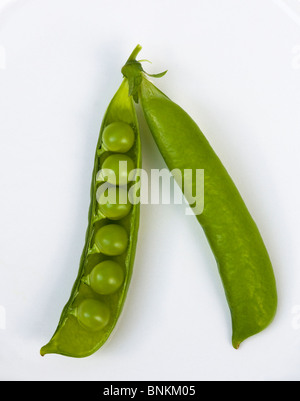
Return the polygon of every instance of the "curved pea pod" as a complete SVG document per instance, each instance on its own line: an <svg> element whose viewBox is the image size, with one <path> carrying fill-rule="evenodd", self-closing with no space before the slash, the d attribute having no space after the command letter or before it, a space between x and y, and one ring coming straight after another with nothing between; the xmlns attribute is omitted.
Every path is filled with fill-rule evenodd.
<svg viewBox="0 0 300 401"><path fill-rule="evenodd" d="M180 171L183 177L185 169L193 172L193 180L184 183L184 192L195 194L197 170L204 170L204 206L202 212L196 215L205 233L216 260L231 313L232 321L232 346L237 349L244 340L264 330L272 321L275 315L277 306L277 295L276 284L272 265L263 240L258 229L234 183L222 163L197 125L188 114L153 85L147 78L140 64L135 59L136 54L142 49L138 46L122 70L124 76L129 79L132 96L140 102L148 125L156 143L169 169L176 172ZM196 202L201 205L202 199L197 199L196 193Z"/></svg>
<svg viewBox="0 0 300 401"><path fill-rule="evenodd" d="M141 169L141 146L137 119L133 101L128 95L128 82L125 78L119 89L113 98L107 110L102 123L96 153L91 188L91 198L85 244L80 262L79 271L69 299L63 310L57 329L48 344L43 347L40 352L42 356L50 353L54 353L72 357L85 357L91 355L105 343L111 334L121 314L131 280L136 249L139 225L140 207L139 203L132 195L130 203L127 196L131 188L137 185L137 178L131 178L126 185L109 184L102 173L102 168L105 163L109 166L109 157L116 155L122 155L126 160L130 160L130 165L136 169ZM116 190L116 203L110 202L107 196L107 202L99 202L105 191L101 189L103 184L107 184L106 190ZM126 201L118 202L120 193L125 194ZM103 135L104 134L108 147L104 144Z"/></svg>

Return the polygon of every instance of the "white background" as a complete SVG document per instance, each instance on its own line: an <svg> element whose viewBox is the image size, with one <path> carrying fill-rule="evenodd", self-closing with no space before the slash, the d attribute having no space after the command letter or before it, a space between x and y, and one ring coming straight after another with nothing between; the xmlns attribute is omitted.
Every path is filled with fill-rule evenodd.
<svg viewBox="0 0 300 401"><path fill-rule="evenodd" d="M206 380L213 381L300 380L300 251L299 242L300 150L300 0L185 0L17 0L0 2L0 272L0 380ZM141 56L154 62L145 66L149 72L169 71L166 77L156 81L156 85L181 106L195 119L230 172L260 229L272 259L278 284L279 304L276 319L268 329L244 342L238 352L231 347L231 319L215 262L201 228L194 217L185 215L185 206L147 205L142 206L139 240L133 278L123 314L115 331L104 347L88 358L76 359L53 355L40 357L39 350L52 336L77 274L86 229L93 158L101 121L108 104L121 82L120 68L138 42L144 47ZM141 117L144 169L165 168L164 163Z"/></svg>

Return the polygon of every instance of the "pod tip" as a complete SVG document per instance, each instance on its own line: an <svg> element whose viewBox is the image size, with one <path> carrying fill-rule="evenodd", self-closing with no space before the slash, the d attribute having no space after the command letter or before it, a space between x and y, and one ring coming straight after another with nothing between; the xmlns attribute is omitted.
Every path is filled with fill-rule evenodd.
<svg viewBox="0 0 300 401"><path fill-rule="evenodd" d="M50 341L49 343L43 346L40 350L40 354L43 358L46 354L55 353L57 352L57 349L54 343Z"/></svg>
<svg viewBox="0 0 300 401"><path fill-rule="evenodd" d="M243 341L233 339L232 341L232 345L234 349L238 350L239 349L242 342Z"/></svg>

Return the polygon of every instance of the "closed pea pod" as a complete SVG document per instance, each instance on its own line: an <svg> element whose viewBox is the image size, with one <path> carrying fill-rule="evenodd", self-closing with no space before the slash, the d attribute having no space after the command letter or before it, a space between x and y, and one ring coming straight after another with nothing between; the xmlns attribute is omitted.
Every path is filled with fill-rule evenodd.
<svg viewBox="0 0 300 401"><path fill-rule="evenodd" d="M130 94L140 102L146 120L157 145L170 171L179 170L184 177L184 170L191 170L194 178L196 170L204 170L204 208L202 213L196 216L205 233L215 257L224 287L232 318L232 345L237 349L244 340L264 330L272 321L275 315L277 306L277 293L274 273L268 253L258 229L234 183L222 163L199 128L189 115L180 107L173 102L148 80L140 64L134 59L141 49L139 45L132 54L122 70L123 75L129 79ZM194 193L196 186L195 178L190 182L184 184L188 187L190 193Z"/></svg>
<svg viewBox="0 0 300 401"><path fill-rule="evenodd" d="M136 181L129 181L128 174L132 169L141 169L141 148L139 132L136 114L132 99L128 95L128 80L124 79L119 89L110 103L106 112L102 123L95 158L91 189L91 199L85 245L80 262L78 274L69 299L62 312L58 326L51 340L40 351L42 356L49 353L54 353L72 357L84 357L89 356L105 344L116 324L122 311L131 279L136 249L139 224L140 206L138 201L133 205L129 204L127 192ZM117 181L110 185L110 190L114 190L117 195L122 194L127 202L114 203L110 198L107 204L96 195L103 184L108 184L101 173L108 160L116 154L119 161L128 161L127 168L119 171L116 161L109 166L120 179L123 186L119 187ZM105 189L98 193L105 194Z"/></svg>

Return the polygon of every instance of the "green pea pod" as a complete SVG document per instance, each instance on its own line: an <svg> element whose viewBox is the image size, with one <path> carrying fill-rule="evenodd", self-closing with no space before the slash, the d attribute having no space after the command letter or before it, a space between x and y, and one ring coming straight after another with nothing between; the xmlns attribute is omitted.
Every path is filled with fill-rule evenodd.
<svg viewBox="0 0 300 401"><path fill-rule="evenodd" d="M184 182L184 193L194 193L197 186L196 177L196 170L204 170L204 210L196 216L205 233L215 257L219 270L232 316L232 345L237 349L244 340L264 330L271 322L275 316L277 305L277 295L276 284L273 270L268 253L258 229L234 183L222 163L199 128L187 113L148 81L140 64L134 59L142 47L138 46L135 50L122 70L123 75L129 79L130 94L141 104L147 123L159 149L170 171L180 171L183 177L185 170L191 170L194 178L189 182ZM203 199L196 199L200 205Z"/></svg>
<svg viewBox="0 0 300 401"><path fill-rule="evenodd" d="M117 322L122 310L130 283L134 261L138 234L140 209L139 203L133 195L130 203L127 196L131 188L137 185L137 179L126 179L126 171L119 173L123 181L121 187L119 182L110 183L109 174L102 174L104 164L107 171L114 172L116 159L128 162L131 168L137 169L141 168L141 148L138 124L133 101L128 95L128 82L125 78L119 89L109 105L102 123L95 159L91 188L91 201L89 213L89 221L84 248L80 263L79 271L68 302L64 308L57 328L50 342L41 349L41 355L53 353L74 357L85 357L95 352L107 341ZM116 195L116 202L110 201L108 195L105 202L100 201L105 193L115 190ZM121 193L125 195L126 201L117 202ZM105 190L102 190L104 184Z"/></svg>

